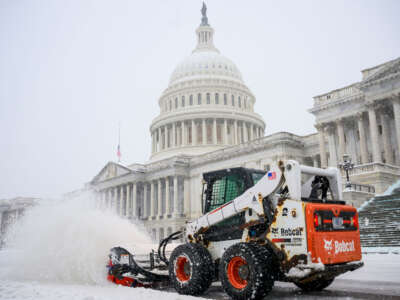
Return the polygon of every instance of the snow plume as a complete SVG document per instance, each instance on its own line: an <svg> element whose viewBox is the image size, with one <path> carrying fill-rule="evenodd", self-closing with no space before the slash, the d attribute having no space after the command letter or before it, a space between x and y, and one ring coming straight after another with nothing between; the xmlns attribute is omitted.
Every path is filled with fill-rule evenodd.
<svg viewBox="0 0 400 300"><path fill-rule="evenodd" d="M152 242L141 225L133 224L129 221L121 218L112 212L96 208L93 195L87 194L71 199L41 201L38 205L26 211L24 216L9 230L6 241L6 248L0 251L0 279L30 280L54 282L89 284L104 284L106 280L106 266L109 249L115 246L121 246L133 253L146 253L150 250Z"/></svg>

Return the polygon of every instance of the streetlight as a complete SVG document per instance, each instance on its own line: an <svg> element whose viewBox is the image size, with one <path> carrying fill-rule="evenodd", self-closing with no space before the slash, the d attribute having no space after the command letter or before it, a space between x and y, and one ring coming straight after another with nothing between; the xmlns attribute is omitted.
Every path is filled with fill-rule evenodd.
<svg viewBox="0 0 400 300"><path fill-rule="evenodd" d="M349 170L351 170L354 168L354 164L351 162L351 158L348 154L344 154L343 157L343 163L339 163L339 167L345 171L346 173L346 183L345 188L351 188L351 185L349 177Z"/></svg>

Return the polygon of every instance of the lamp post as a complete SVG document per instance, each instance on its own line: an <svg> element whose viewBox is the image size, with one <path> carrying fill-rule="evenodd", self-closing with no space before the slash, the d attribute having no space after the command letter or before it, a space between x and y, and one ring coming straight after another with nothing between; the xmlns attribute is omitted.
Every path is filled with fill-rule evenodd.
<svg viewBox="0 0 400 300"><path fill-rule="evenodd" d="M349 177L349 170L351 170L354 168L354 164L351 162L351 158L348 154L344 154L343 157L343 163L339 163L339 167L345 171L346 173L346 183L345 188L351 188L351 183Z"/></svg>

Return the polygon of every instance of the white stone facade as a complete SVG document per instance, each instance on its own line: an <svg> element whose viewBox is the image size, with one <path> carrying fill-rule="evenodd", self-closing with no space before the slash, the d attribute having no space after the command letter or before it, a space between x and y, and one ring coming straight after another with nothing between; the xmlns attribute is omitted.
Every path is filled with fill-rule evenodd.
<svg viewBox="0 0 400 300"><path fill-rule="evenodd" d="M89 185L98 193L100 205L112 208L123 217L142 220L155 239L160 239L175 231L183 228L186 221L202 215L202 174L209 171L240 166L266 170L279 159L294 159L303 164L321 167L337 166L344 154L349 154L356 165L351 172L351 181L358 184L353 186L354 201L348 201L358 206L366 199L383 190L400 176L400 159L399 155L400 141L400 59L363 71L364 77L361 82L314 98L314 107L309 111L316 116L317 133L305 136L299 136L285 132L264 136L265 124L261 117L253 111L255 97L246 86L239 71L233 62L221 55L213 43L213 30L204 20L197 30L198 44L192 54L179 65L172 74L168 88L162 94L159 100L160 114L151 124L152 151L150 163L124 166L113 162L108 163Z"/></svg>
<svg viewBox="0 0 400 300"><path fill-rule="evenodd" d="M344 154L349 154L355 164L355 168L350 173L353 181L364 184L371 184L375 186L377 194L383 192L389 184L398 179L400 175L400 83L400 58L363 71L362 81L340 89L318 96L314 97L314 107L309 111L316 116L316 127L318 131L322 166L337 166Z"/></svg>
<svg viewBox="0 0 400 300"><path fill-rule="evenodd" d="M18 198L10 199L6 199L0 200L0 249L4 244L4 239L6 232L12 224L16 222L24 213L26 209L31 207L35 205L38 199L30 198L24 198L20 197Z"/></svg>

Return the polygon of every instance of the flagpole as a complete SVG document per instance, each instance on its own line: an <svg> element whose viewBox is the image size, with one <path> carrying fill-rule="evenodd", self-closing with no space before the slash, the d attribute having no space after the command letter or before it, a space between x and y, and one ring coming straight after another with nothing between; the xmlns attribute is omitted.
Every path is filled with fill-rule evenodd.
<svg viewBox="0 0 400 300"><path fill-rule="evenodd" d="M118 150L117 154L118 158L118 163L120 163L121 154L120 149L120 123L119 121L118 128Z"/></svg>

